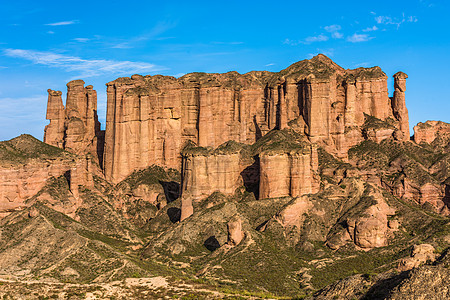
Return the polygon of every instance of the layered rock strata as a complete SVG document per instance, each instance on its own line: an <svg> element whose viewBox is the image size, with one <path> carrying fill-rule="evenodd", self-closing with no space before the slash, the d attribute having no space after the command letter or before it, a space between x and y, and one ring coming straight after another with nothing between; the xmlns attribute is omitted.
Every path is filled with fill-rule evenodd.
<svg viewBox="0 0 450 300"><path fill-rule="evenodd" d="M306 194L319 192L319 182L317 173L318 169L318 161L317 148L312 144L309 148L286 152L282 151L278 152L267 151L260 154L260 190L259 194L260 198L266 198L283 197L287 196L296 197Z"/></svg>
<svg viewBox="0 0 450 300"><path fill-rule="evenodd" d="M241 160L239 149L234 149L230 151L223 151L219 148L214 151L199 147L191 147L183 150L182 187L182 193L195 201L199 200L208 196L214 192L218 192L229 195L234 193L238 187L242 186L243 182L241 173L246 166Z"/></svg>
<svg viewBox="0 0 450 300"><path fill-rule="evenodd" d="M100 129L100 125L97 114L97 94L91 85L84 87L84 81L80 80L75 80L67 83L67 91L66 106L64 107L61 96L62 92L58 91L48 90L47 118L51 122L45 127L44 142L77 154L84 154L89 153L93 154L97 162L101 165L103 154L103 144L104 134Z"/></svg>
<svg viewBox="0 0 450 300"><path fill-rule="evenodd" d="M0 167L0 218L3 217L13 211L28 206L25 201L40 191L44 186L49 178L54 177L58 177L63 175L70 170L70 164L67 160L61 159L50 161L46 161L34 160L22 165L4 167Z"/></svg>
<svg viewBox="0 0 450 300"><path fill-rule="evenodd" d="M440 121L427 121L424 123L418 123L414 128L414 141L419 144L422 143L426 143L430 144L438 137L450 137L450 124Z"/></svg>
<svg viewBox="0 0 450 300"><path fill-rule="evenodd" d="M281 129L291 126L293 122L302 123L301 130L313 142L321 143L326 150L344 158L348 149L364 139L360 128L365 122L365 114L384 120L390 117L397 122L397 131L402 133L401 138L409 138L407 109L404 105L405 77L400 73L396 74L396 92L393 99L388 97L387 77L379 67L345 70L323 55L319 55L309 60L300 61L277 73L255 71L244 74L233 72L222 74L193 73L177 78L166 76L144 76L134 75L129 78L120 78L107 84L108 102L104 157L104 169L107 179L117 183L134 170L155 164L178 169L182 161L181 150L186 141L190 140L203 147L216 147L229 140L249 144L253 143L272 129Z"/></svg>
<svg viewBox="0 0 450 300"><path fill-rule="evenodd" d="M409 119L408 112L405 101L406 80L408 77L405 73L401 72L397 72L394 76L394 87L395 89L392 101L392 106L394 117L398 120L399 124L399 128L402 135L401 139L406 141L410 139L409 126Z"/></svg>

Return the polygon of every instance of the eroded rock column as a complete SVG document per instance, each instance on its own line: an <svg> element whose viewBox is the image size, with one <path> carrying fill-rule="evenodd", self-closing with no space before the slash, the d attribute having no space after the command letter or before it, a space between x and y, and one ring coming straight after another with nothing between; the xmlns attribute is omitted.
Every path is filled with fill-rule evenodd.
<svg viewBox="0 0 450 300"><path fill-rule="evenodd" d="M399 122L399 128L403 135L402 140L408 141L410 139L409 124L409 120L408 111L405 102L406 79L409 77L403 72L399 72L394 75L394 85L395 89L394 94L392 106L394 115Z"/></svg>

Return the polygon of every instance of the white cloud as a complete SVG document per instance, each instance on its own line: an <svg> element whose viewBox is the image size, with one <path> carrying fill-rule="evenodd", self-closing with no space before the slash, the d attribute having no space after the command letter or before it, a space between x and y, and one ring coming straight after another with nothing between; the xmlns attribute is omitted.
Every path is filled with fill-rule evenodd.
<svg viewBox="0 0 450 300"><path fill-rule="evenodd" d="M211 42L211 44L220 45L240 45L245 43L240 41L224 42L218 41L215 41Z"/></svg>
<svg viewBox="0 0 450 300"><path fill-rule="evenodd" d="M341 30L341 26L336 24L332 24L334 25L325 26L324 28L327 32L331 33L331 37L335 39L340 39L344 37L344 34L340 33L339 31Z"/></svg>
<svg viewBox="0 0 450 300"><path fill-rule="evenodd" d="M363 29L362 31L365 32L377 31L378 29L378 27L374 25L374 26Z"/></svg>
<svg viewBox="0 0 450 300"><path fill-rule="evenodd" d="M418 22L418 18L414 16L410 16L406 17L403 13L401 18L393 18L389 16L376 16L375 18L375 22L376 20L377 24L390 25L396 25L398 29L402 23L414 23Z"/></svg>
<svg viewBox="0 0 450 300"><path fill-rule="evenodd" d="M365 42L370 40L374 38L372 37L371 37L367 34L361 34L355 33L351 36L347 37L347 41L354 43L361 42Z"/></svg>
<svg viewBox="0 0 450 300"><path fill-rule="evenodd" d="M111 48L120 49L130 49L135 47L139 44L151 40L161 40L173 38L174 37L160 37L160 35L173 28L176 26L176 22L158 22L155 26L145 33L134 37L130 37L126 39L119 39L112 43Z"/></svg>
<svg viewBox="0 0 450 300"><path fill-rule="evenodd" d="M79 21L75 20L70 20L72 21L64 21L52 23L44 24L47 26L59 26L72 25L77 23Z"/></svg>
<svg viewBox="0 0 450 300"><path fill-rule="evenodd" d="M266 67L275 65L275 63L270 63L265 65Z"/></svg>
<svg viewBox="0 0 450 300"><path fill-rule="evenodd" d="M74 38L73 40L77 41L78 42L84 43L89 41L91 39L87 38Z"/></svg>
<svg viewBox="0 0 450 300"><path fill-rule="evenodd" d="M339 39L343 38L344 36L342 33L338 32L333 32L332 34L332 38Z"/></svg>
<svg viewBox="0 0 450 300"><path fill-rule="evenodd" d="M56 32L52 31L47 31L48 34L54 34Z"/></svg>
<svg viewBox="0 0 450 300"><path fill-rule="evenodd" d="M329 37L323 34L318 34L320 35L307 37L303 40L291 40L287 38L283 41L283 44L294 46L301 44L310 44L316 42L324 42L329 40Z"/></svg>
<svg viewBox="0 0 450 300"><path fill-rule="evenodd" d="M312 36L305 38L305 41L303 42L307 43L320 42L326 41L330 38L329 37L322 34L321 34L317 36Z"/></svg>
<svg viewBox="0 0 450 300"><path fill-rule="evenodd" d="M93 77L105 74L120 74L129 75L137 73L143 73L154 72L164 70L164 68L149 63L143 62L121 61L98 59L84 59L79 57L66 55L50 52L44 52L31 50L13 49L6 49L2 53L9 57L20 58L30 61L35 64L58 68L62 69L67 72L77 72L77 76L82 77Z"/></svg>
<svg viewBox="0 0 450 300"><path fill-rule="evenodd" d="M333 32L341 30L341 26L336 24L332 24L334 25L325 26L324 29L328 32Z"/></svg>
<svg viewBox="0 0 450 300"><path fill-rule="evenodd" d="M297 45L301 42L299 41L291 40L287 38L283 41L283 44L285 44L293 46Z"/></svg>

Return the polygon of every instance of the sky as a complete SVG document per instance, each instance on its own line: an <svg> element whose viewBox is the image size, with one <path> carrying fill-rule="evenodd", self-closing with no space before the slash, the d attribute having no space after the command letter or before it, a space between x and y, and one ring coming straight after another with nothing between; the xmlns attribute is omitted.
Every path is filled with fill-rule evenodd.
<svg viewBox="0 0 450 300"><path fill-rule="evenodd" d="M233 1L133 1L44 1L1 1L0 3L0 140L6 140L26 132L42 140L46 119L47 89L61 90L65 96L67 82L74 79L83 79L87 84L92 84L98 93L98 114L103 127L106 115L106 83L120 77L134 74L151 75L160 74L178 77L191 72L225 72L234 70L243 73L255 70L279 71L298 61L323 53L345 68L380 66L389 77L389 91L393 92L392 75L400 70L408 74L406 99L411 125L428 120L439 120L450 122L449 72L450 68L450 0L369 1Z"/></svg>

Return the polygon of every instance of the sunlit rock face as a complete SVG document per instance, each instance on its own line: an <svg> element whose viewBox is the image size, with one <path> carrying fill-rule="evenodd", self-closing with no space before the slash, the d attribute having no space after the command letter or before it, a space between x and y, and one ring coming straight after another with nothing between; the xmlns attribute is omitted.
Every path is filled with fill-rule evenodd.
<svg viewBox="0 0 450 300"><path fill-rule="evenodd" d="M387 77L379 67L345 70L322 54L311 59L298 62L277 73L262 71L243 74L232 72L221 74L191 73L177 79L169 76L146 76L134 75L130 78L120 78L107 84L108 103L103 167L107 178L116 183L136 169L154 164L174 168L181 168L181 150L188 139L203 147L216 147L229 140L251 144L271 130L295 126L313 142L321 144L327 151L346 159L347 150L364 139L360 127L365 123L365 114L384 120L390 118L394 121L397 136L402 139L409 139L408 118L404 97L406 75L396 75L396 92L393 99L388 97ZM389 132L373 137L378 140L393 133ZM56 117L52 128L60 128ZM59 131L55 129L54 140Z"/></svg>
<svg viewBox="0 0 450 300"><path fill-rule="evenodd" d="M438 121L427 121L424 123L418 123L414 128L414 141L419 144L422 143L426 143L431 144L435 139L439 137L448 139L450 136L450 124L444 122Z"/></svg>
<svg viewBox="0 0 450 300"><path fill-rule="evenodd" d="M66 106L64 107L61 96L62 92L58 91L48 90L47 119L51 122L45 127L44 142L76 154L92 154L97 163L101 165L103 156L104 132L100 130L100 125L97 114L97 94L91 85L84 87L84 81L80 80L75 80L67 83L67 91Z"/></svg>

